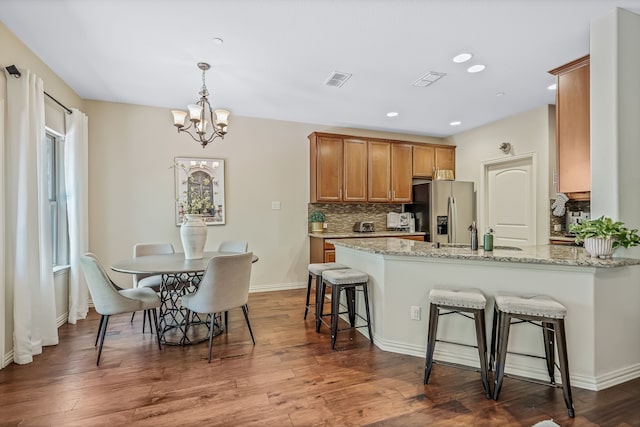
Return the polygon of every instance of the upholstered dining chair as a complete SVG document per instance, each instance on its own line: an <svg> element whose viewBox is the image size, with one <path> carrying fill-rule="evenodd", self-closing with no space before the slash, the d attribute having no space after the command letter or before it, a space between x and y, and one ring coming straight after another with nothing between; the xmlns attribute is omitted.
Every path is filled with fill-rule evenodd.
<svg viewBox="0 0 640 427"><path fill-rule="evenodd" d="M133 250L133 257L135 258L145 256L171 254L175 253L173 245L169 243L139 243L134 245ZM162 275L140 274L133 274L133 284L134 288L146 287L152 289L156 292L160 292L159 291L162 280ZM144 316L143 321L143 332L144 334L146 321L150 312L147 312L147 316ZM135 315L135 311L131 317L131 322L133 322Z"/></svg>
<svg viewBox="0 0 640 427"><path fill-rule="evenodd" d="M240 253L247 252L248 248L248 242L243 241L228 240L230 241L222 241L218 248L218 252L235 252Z"/></svg>
<svg viewBox="0 0 640 427"><path fill-rule="evenodd" d="M187 308L185 334L187 333L192 312L210 314L208 362L211 362L212 346L214 331L215 313L226 312L235 308L242 308L246 323L250 333L253 344L255 346L255 341L248 316L247 305L253 254L249 252L235 255L221 256L212 258L209 262L196 292L182 297L182 306Z"/></svg>
<svg viewBox="0 0 640 427"><path fill-rule="evenodd" d="M218 248L218 252L226 252L243 253L248 251L248 241L230 240L221 242ZM224 314L224 318L225 332L228 327L228 313L226 310Z"/></svg>
<svg viewBox="0 0 640 427"><path fill-rule="evenodd" d="M123 289L116 287L109 277L96 256L90 252L80 257L81 264L95 309L101 316L99 330L95 345L99 344L98 355L96 365L99 364L109 319L111 315L134 312L141 310L152 312L155 325L159 349L161 349L160 337L157 320L157 309L160 305L160 297L150 288L139 288Z"/></svg>

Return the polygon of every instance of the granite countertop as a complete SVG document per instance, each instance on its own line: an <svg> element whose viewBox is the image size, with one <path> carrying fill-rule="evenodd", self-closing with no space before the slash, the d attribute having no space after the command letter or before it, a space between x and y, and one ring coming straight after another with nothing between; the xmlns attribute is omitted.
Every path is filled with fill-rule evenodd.
<svg viewBox="0 0 640 427"><path fill-rule="evenodd" d="M427 233L421 232L388 231L364 232L356 232L348 231L346 232L333 232L313 233L309 233L308 236L311 237L329 239L333 238L337 239L346 238L364 238L387 237L419 236L423 236Z"/></svg>
<svg viewBox="0 0 640 427"><path fill-rule="evenodd" d="M378 254L402 256L413 256L435 258L519 263L557 265L588 267L618 267L634 265L640 265L640 259L624 258L601 259L592 257L581 248L568 246L546 245L530 246L519 248L496 246L492 252L486 252L481 249L472 252L467 245L461 245L441 244L438 249L432 242L421 242L409 240L382 238L330 240L335 246L345 247Z"/></svg>

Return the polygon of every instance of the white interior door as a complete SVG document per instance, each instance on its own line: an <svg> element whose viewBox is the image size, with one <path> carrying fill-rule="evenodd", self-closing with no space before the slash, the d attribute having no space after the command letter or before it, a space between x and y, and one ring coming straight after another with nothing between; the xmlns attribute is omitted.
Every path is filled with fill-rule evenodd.
<svg viewBox="0 0 640 427"><path fill-rule="evenodd" d="M494 229L495 233L494 240L496 245L513 245L517 246L534 245L536 232L535 227L535 183L532 171L532 157L526 157L503 162L485 165L485 198L486 220L485 225Z"/></svg>

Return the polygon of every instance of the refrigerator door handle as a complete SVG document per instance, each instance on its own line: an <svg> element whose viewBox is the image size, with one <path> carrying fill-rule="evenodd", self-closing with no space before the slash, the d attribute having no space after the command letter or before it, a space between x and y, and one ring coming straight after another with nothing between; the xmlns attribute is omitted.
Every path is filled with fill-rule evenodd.
<svg viewBox="0 0 640 427"><path fill-rule="evenodd" d="M452 229L453 223L452 221L454 213L453 212L454 207L453 204L453 199L452 197L448 197L447 210L447 222L448 220L447 229L447 243L451 243L452 241Z"/></svg>

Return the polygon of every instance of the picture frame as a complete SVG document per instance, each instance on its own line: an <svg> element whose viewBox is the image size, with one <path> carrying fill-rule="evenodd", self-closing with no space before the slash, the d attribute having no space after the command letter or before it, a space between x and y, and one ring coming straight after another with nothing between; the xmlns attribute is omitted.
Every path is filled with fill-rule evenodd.
<svg viewBox="0 0 640 427"><path fill-rule="evenodd" d="M206 225L224 225L226 221L225 208L225 187L224 183L225 167L224 159L182 157L174 157L175 181L175 209L176 227L183 223L185 214L192 213L202 214Z"/></svg>

